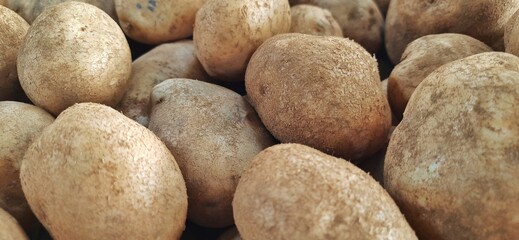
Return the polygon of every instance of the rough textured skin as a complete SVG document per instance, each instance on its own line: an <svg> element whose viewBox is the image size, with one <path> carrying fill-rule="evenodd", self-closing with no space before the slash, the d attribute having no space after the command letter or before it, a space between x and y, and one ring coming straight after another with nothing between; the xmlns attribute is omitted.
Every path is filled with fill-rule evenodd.
<svg viewBox="0 0 519 240"><path fill-rule="evenodd" d="M207 227L224 227L233 224L231 203L235 189L241 174L255 155L265 148L274 144L274 140L262 124L253 108L238 94L228 89L215 85L189 79L174 79L165 81L155 87L151 97L153 104L149 128L156 133L175 155L186 182L189 199L188 219L199 225Z"/></svg>
<svg viewBox="0 0 519 240"><path fill-rule="evenodd" d="M183 231L187 210L187 196L184 180L173 156L162 142L149 130L118 112L104 105L92 103L81 103L71 107L58 116L55 122L45 129L27 150L21 169L21 178L23 190L31 207L38 218L55 239L178 239Z"/></svg>
<svg viewBox="0 0 519 240"><path fill-rule="evenodd" d="M124 114L147 127L149 120L149 113L151 109L150 97L153 87L165 80L173 78L183 78L194 79L209 82L216 82L205 71L196 57L194 49L194 43L190 40L186 40L173 43L165 44L158 46L135 60L132 65L132 74L129 81L129 86L123 98L119 104L118 108Z"/></svg>
<svg viewBox="0 0 519 240"><path fill-rule="evenodd" d="M505 44L504 42L506 52L519 56L519 11L517 11L510 19L505 26L504 38Z"/></svg>
<svg viewBox="0 0 519 240"><path fill-rule="evenodd" d="M54 119L50 114L35 106L18 102L0 101L0 185L0 208L2 208L11 214L29 234L36 233L40 226L29 206L22 191L19 174L21 163L26 150L35 137L39 135L44 128L52 123Z"/></svg>
<svg viewBox="0 0 519 240"><path fill-rule="evenodd" d="M342 29L344 36L353 40L360 44L370 52L374 53L378 51L382 44L382 36L384 23L384 19L374 0L290 0L291 5L300 4L308 4L315 5L322 8L327 9L331 12L333 16L338 22Z"/></svg>
<svg viewBox="0 0 519 240"><path fill-rule="evenodd" d="M0 236L2 240L27 240L29 239L24 232L14 217L10 216L7 212L0 208Z"/></svg>
<svg viewBox="0 0 519 240"><path fill-rule="evenodd" d="M193 26L195 21L195 17L198 10L207 0L163 0L159 1L139 0L115 0L115 4L120 24L125 33L134 40L144 43L151 44L160 44L186 38L193 34Z"/></svg>
<svg viewBox="0 0 519 240"><path fill-rule="evenodd" d="M388 99L392 109L399 119L401 119L409 99L416 88L429 74L439 67L447 63L473 55L485 52L493 51L491 48L482 42L466 35L451 33L428 35L415 40L408 45L402 56L401 61L393 70L389 76L388 89Z"/></svg>
<svg viewBox="0 0 519 240"><path fill-rule="evenodd" d="M198 58L204 67L208 74L223 81L243 81L243 77L249 60L256 49L267 39L277 34L289 32L291 23L290 8L287 0L209 0L206 4L202 6L197 14L196 19L193 38L195 45Z"/></svg>
<svg viewBox="0 0 519 240"><path fill-rule="evenodd" d="M237 227L243 239L252 240L275 239L417 239L415 235L397 206L385 190L373 179L367 174L347 161L330 156L309 147L297 144L283 144L271 147L263 151L252 160L251 165L242 175L233 200L234 215Z"/></svg>
<svg viewBox="0 0 519 240"><path fill-rule="evenodd" d="M389 106L381 87L376 61L366 50L354 42L344 38L315 36L293 33L275 36L264 43L255 53L251 59L246 75L246 89L250 100L265 125L274 136L282 142L291 143L301 143L349 160L356 160L375 153L382 148L391 124L391 114Z"/></svg>
<svg viewBox="0 0 519 240"><path fill-rule="evenodd" d="M123 33L116 23L105 13L92 5L76 2L66 2L47 9L30 27L25 41L21 47L17 62L21 85L32 102L57 115L69 106L79 102L97 102L112 106L116 105L122 97L126 88L131 72L131 53L127 42Z"/></svg>
<svg viewBox="0 0 519 240"><path fill-rule="evenodd" d="M220 235L217 240L242 240L242 239L236 227L232 227Z"/></svg>
<svg viewBox="0 0 519 240"><path fill-rule="evenodd" d="M385 15L387 12L390 2L390 0L375 0L375 2L378 6L381 12Z"/></svg>
<svg viewBox="0 0 519 240"><path fill-rule="evenodd" d="M99 8L108 14L113 18L111 19L117 20L117 16L116 16L114 0L6 0L6 6L18 13L22 17L29 23L31 23L47 8L64 2L73 1L82 2L86 3L91 4Z"/></svg>
<svg viewBox="0 0 519 240"><path fill-rule="evenodd" d="M14 12L7 8L0 5L0 101L16 99L19 95L23 94L18 78L16 64L16 60L20 45L21 45L29 27L29 24Z"/></svg>
<svg viewBox="0 0 519 240"><path fill-rule="evenodd" d="M487 44L495 50L504 50L504 43L503 38L505 25L509 19L519 8L519 0L495 0L473 1L435 0L423 1L425 0L393 0L390 5L386 18L385 33L385 43L388 54L392 62L396 64L400 62L400 58L406 47L409 43L418 38L427 35L441 33L462 33L473 37Z"/></svg>
<svg viewBox="0 0 519 240"><path fill-rule="evenodd" d="M335 36L342 37L343 35L342 31L337 21L333 17L330 11L315 6L304 4L292 6L290 10L291 16L291 25L290 32L295 33L299 33L322 36Z"/></svg>
<svg viewBox="0 0 519 240"><path fill-rule="evenodd" d="M516 239L519 235L519 206L517 202L519 194L519 123L519 62L519 58L507 53L492 52L479 54L449 63L432 72L416 90L410 100L402 121L393 134L389 146L385 161L384 177L387 190L395 200L421 239L483 239L487 240L508 239Z"/></svg>

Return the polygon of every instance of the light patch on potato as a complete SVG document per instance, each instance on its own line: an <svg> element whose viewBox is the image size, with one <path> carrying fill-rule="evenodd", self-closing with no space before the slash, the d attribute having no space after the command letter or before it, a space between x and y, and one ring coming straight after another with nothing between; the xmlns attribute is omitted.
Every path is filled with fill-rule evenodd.
<svg viewBox="0 0 519 240"><path fill-rule="evenodd" d="M329 10L310 5L302 4L291 7L290 14L291 12L291 25L290 32L295 33L299 33L322 36L335 36L342 37L343 35L342 31L337 21L333 17Z"/></svg>

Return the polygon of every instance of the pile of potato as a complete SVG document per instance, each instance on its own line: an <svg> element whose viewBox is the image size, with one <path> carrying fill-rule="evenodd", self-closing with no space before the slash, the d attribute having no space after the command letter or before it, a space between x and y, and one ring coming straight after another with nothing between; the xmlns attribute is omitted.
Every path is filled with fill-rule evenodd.
<svg viewBox="0 0 519 240"><path fill-rule="evenodd" d="M519 239L519 76L519 0L437 1L403 0L135 0L128 1L0 0L0 239L249 239Z"/></svg>

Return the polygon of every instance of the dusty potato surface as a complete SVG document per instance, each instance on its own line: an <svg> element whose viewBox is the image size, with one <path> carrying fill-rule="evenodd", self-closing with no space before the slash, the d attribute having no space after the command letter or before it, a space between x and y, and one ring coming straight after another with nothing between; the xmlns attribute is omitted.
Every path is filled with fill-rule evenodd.
<svg viewBox="0 0 519 240"><path fill-rule="evenodd" d="M337 21L333 17L330 11L315 6L304 4L292 6L290 10L291 16L291 25L290 32L295 33L299 33L322 36L335 36L342 37L343 35L342 31Z"/></svg>
<svg viewBox="0 0 519 240"><path fill-rule="evenodd" d="M505 44L504 42L505 50L506 52L519 56L519 39L518 41L519 33L519 11L517 11L510 19L507 23L505 27L504 38Z"/></svg>

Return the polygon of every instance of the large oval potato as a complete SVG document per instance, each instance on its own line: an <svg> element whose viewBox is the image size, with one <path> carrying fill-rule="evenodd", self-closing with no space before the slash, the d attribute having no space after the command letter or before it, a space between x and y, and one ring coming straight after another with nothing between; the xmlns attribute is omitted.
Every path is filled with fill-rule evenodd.
<svg viewBox="0 0 519 240"><path fill-rule="evenodd" d="M152 131L156 133L174 154L186 181L189 203L188 219L197 224L208 227L223 227L231 225L233 221L231 203L235 189L241 174L255 155L265 148L274 144L274 140L262 124L253 108L238 94L228 89L216 85L189 79L173 79L162 82L154 88L151 98L153 104L149 127Z"/></svg>
<svg viewBox="0 0 519 240"><path fill-rule="evenodd" d="M267 39L277 34L288 32L291 24L290 7L287 0L211 0L202 6L197 14L195 23L193 40L194 41L198 58L209 75L224 81L242 81L248 61L256 49Z"/></svg>
<svg viewBox="0 0 519 240"><path fill-rule="evenodd" d="M241 176L233 201L234 215L241 238L250 240L279 239L392 239L396 240L405 239L417 239L414 233L395 203L384 189L366 173L347 161L330 156L309 147L297 144L281 144L269 148L261 152L252 160L251 165Z"/></svg>
<svg viewBox="0 0 519 240"><path fill-rule="evenodd" d="M92 103L81 103L68 108L31 144L24 157L20 174L23 191L34 213L55 239L179 239L184 227L187 211L187 196L184 180L173 156L166 147L152 132L113 109L104 105Z"/></svg>
<svg viewBox="0 0 519 240"><path fill-rule="evenodd" d="M16 219L11 216L7 212L0 208L0 235L2 240L27 240L29 239L17 222Z"/></svg>
<svg viewBox="0 0 519 240"><path fill-rule="evenodd" d="M418 86L408 104L403 120L393 133L385 160L384 175L386 189L396 201L421 239L516 239L519 235L518 221L519 209L517 202L519 194L519 126L519 58L511 54L494 52L479 54L449 63L439 68L432 73Z"/></svg>
<svg viewBox="0 0 519 240"><path fill-rule="evenodd" d="M23 92L18 79L16 60L20 46L24 39L29 27L29 24L14 12L7 8L0 5L0 101L9 100L14 100L24 93Z"/></svg>
<svg viewBox="0 0 519 240"><path fill-rule="evenodd" d="M299 33L322 36L335 36L342 37L343 35L342 31L338 23L329 11L315 6L305 4L302 4L291 7L290 11L291 15L291 25L290 32L295 33Z"/></svg>
<svg viewBox="0 0 519 240"><path fill-rule="evenodd" d="M104 12L89 4L72 1L56 5L45 10L30 27L25 41L21 47L17 62L19 76L22 87L32 102L56 115L74 103L83 102L96 102L114 106L118 103L124 94L131 71L131 53L124 34L115 22Z"/></svg>
<svg viewBox="0 0 519 240"><path fill-rule="evenodd" d="M34 138L38 136L42 130L54 121L53 117L42 109L35 106L24 103L5 101L0 101L0 185L0 208L4 209L8 212L16 219L29 235L36 233L40 226L38 221L32 212L26 200L21 186L19 172L25 152Z"/></svg>
<svg viewBox="0 0 519 240"><path fill-rule="evenodd" d="M266 41L254 54L247 69L245 84L249 98L266 127L280 142L293 143L301 143L349 160L358 160L375 153L384 146L391 123L391 114L389 105L380 85L376 60L363 48L358 44L345 38L316 36L292 33L275 36Z"/></svg>

